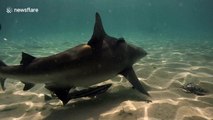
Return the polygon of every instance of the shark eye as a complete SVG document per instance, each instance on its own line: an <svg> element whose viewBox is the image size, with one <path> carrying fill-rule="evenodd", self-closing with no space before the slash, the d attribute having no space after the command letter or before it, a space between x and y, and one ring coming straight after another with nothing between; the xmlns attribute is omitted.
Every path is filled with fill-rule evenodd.
<svg viewBox="0 0 213 120"><path fill-rule="evenodd" d="M124 38L119 38L117 41L117 45L121 43L125 43L125 42Z"/></svg>

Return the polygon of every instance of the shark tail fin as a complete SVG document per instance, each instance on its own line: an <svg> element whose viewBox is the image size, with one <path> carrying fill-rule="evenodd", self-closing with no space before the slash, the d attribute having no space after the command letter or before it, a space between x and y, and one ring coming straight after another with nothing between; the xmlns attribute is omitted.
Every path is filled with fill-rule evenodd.
<svg viewBox="0 0 213 120"><path fill-rule="evenodd" d="M0 76L0 83L3 90L5 90L6 89L4 85L6 78ZM7 66L4 62L0 60L0 68L4 66Z"/></svg>

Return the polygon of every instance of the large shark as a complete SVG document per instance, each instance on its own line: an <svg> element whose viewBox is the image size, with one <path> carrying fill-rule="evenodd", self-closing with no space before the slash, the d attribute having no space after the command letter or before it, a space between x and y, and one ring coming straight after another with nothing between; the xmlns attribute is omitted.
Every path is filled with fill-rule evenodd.
<svg viewBox="0 0 213 120"><path fill-rule="evenodd" d="M2 88L5 89L4 84L6 78L10 78L15 79L22 81L25 85L24 90L27 90L31 88L37 83L44 83L46 86L46 88L55 93L58 98L65 104L71 99L70 95L73 96L69 92L71 88L80 86L87 87L97 84L112 78L119 74L124 76L133 86L137 90L147 96L150 96L143 86L147 86L143 82L139 82L139 81L132 67L134 63L135 63L143 57L147 55L147 52L141 48L128 43L122 38L117 38L107 35L103 27L100 15L96 12L96 17L93 35L87 44L81 44L77 46L60 53L56 54L46 57L37 58L33 56L26 53L22 53L22 59L20 65L16 65L8 66L4 62L0 60L0 79ZM107 85L96 88L90 88L81 92L75 93L79 96L89 96L97 93L102 91L106 91L111 85Z"/></svg>

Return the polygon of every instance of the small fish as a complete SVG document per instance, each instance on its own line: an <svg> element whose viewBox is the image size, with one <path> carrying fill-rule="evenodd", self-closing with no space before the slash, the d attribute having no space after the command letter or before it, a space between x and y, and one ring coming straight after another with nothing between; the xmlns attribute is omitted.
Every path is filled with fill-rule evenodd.
<svg viewBox="0 0 213 120"><path fill-rule="evenodd" d="M183 86L182 85L182 90L183 88L184 92L189 93L191 93L202 96L203 95L207 94L208 91L204 89L199 86L194 84L195 83L189 83L187 84Z"/></svg>

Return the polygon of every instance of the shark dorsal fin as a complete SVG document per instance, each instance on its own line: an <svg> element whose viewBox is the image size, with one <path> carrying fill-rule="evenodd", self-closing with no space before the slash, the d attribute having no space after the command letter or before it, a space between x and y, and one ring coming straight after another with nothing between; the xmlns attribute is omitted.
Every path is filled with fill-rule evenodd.
<svg viewBox="0 0 213 120"><path fill-rule="evenodd" d="M22 52L22 59L20 63L22 65L26 66L30 64L36 57L33 56L26 53Z"/></svg>
<svg viewBox="0 0 213 120"><path fill-rule="evenodd" d="M106 34L103 27L100 15L98 14L100 13L96 13L96 17L94 29L92 37L88 43L88 45L90 45L93 49L97 49L102 48L102 46L103 40L106 35Z"/></svg>

